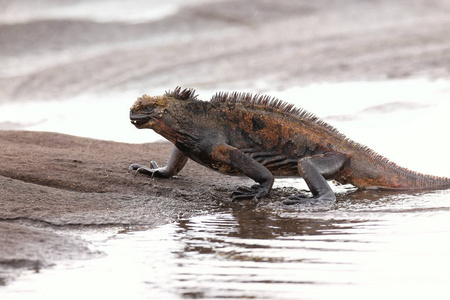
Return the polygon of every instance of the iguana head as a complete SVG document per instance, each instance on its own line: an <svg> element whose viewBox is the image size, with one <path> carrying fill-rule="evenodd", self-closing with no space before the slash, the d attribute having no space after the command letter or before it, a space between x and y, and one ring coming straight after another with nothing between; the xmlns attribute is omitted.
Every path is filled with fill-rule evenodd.
<svg viewBox="0 0 450 300"><path fill-rule="evenodd" d="M167 131L167 128L172 127L174 129L181 125L177 124L176 115L184 117L184 113L179 110L184 106L180 104L190 100L196 101L195 89L182 89L178 87L173 91L168 91L162 96L155 96L153 97L146 95L139 97L130 110L130 117L131 123L135 125L138 128L150 128L161 134L165 133L157 131ZM160 129L163 124L164 129Z"/></svg>
<svg viewBox="0 0 450 300"><path fill-rule="evenodd" d="M139 97L130 110L130 119L132 124L139 128L152 128L155 123L160 119L161 119L168 104L168 100L166 96L159 96L151 97L147 95L143 95L142 97Z"/></svg>

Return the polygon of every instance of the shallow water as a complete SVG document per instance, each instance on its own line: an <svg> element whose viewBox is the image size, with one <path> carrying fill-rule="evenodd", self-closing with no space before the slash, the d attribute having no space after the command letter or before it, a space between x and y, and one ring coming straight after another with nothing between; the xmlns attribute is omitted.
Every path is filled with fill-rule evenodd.
<svg viewBox="0 0 450 300"><path fill-rule="evenodd" d="M448 240L450 233L450 191L443 191L409 194L356 191L339 195L338 203L331 209L321 210L282 206L278 202L254 204L249 202L228 207L214 213L189 219L181 219L175 223L148 230L124 230L114 235L111 229L103 232L85 231L84 236L91 240L96 249L107 254L99 258L87 261L63 263L51 269L42 270L40 274L26 274L0 291L8 299L61 299L79 299L83 297L146 299L224 298L277 299L328 299L334 297L350 299L392 299L397 297L415 299L427 297L433 299L447 299L450 280L450 251Z"/></svg>

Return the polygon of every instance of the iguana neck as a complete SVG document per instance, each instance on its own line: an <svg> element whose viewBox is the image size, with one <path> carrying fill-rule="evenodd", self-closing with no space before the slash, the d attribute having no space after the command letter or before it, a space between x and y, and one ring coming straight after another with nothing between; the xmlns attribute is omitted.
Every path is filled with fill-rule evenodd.
<svg viewBox="0 0 450 300"><path fill-rule="evenodd" d="M206 129L210 128L214 128L218 125L214 121L213 115L206 113L207 107L211 105L207 102L196 100L184 100L182 105L176 102L170 103L161 119L159 119L151 128L156 132L171 142L176 145L183 142L190 143L198 141Z"/></svg>

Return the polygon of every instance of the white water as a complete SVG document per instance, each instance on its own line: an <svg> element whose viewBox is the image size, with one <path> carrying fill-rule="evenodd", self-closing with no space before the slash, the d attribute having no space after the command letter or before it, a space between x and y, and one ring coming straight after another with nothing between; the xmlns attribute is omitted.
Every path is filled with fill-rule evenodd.
<svg viewBox="0 0 450 300"><path fill-rule="evenodd" d="M3 6L0 12L0 24L13 24L22 23L39 20L63 19L74 20L89 20L97 22L117 22L136 23L152 21L169 16L177 12L181 5L194 5L202 2L202 0L192 0L188 2L181 0L171 0L167 1L149 0L120 1L114 0L79 0L77 1L32 1L28 3L24 1L19 2L11 1Z"/></svg>

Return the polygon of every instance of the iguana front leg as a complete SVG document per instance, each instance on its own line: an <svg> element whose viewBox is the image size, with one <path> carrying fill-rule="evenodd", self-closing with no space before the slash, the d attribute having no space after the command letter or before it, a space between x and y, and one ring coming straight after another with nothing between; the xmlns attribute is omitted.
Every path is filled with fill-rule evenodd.
<svg viewBox="0 0 450 300"><path fill-rule="evenodd" d="M320 201L335 202L336 198L334 193L328 184L326 178L330 178L341 170L345 164L348 158L348 156L344 154L336 152L328 152L328 153L316 155L309 157L302 158L298 163L298 170L299 174L305 181L313 195L313 198L306 198L300 195L296 196L292 196L282 202L285 204L296 204L315 203Z"/></svg>
<svg viewBox="0 0 450 300"><path fill-rule="evenodd" d="M227 145L214 146L212 150L212 159L216 161L230 165L238 170L258 183L249 188L239 188L231 194L233 201L238 200L257 198L261 198L267 196L271 189L274 181L274 177L268 169L249 156L234 147Z"/></svg>
<svg viewBox="0 0 450 300"><path fill-rule="evenodd" d="M139 164L131 164L128 171L135 170L135 176L139 173L145 174L151 176L166 178L169 178L179 173L186 163L189 158L181 151L178 148L174 147L170 154L168 160L165 167L159 167L156 162L152 161L150 163L152 168L149 168Z"/></svg>

